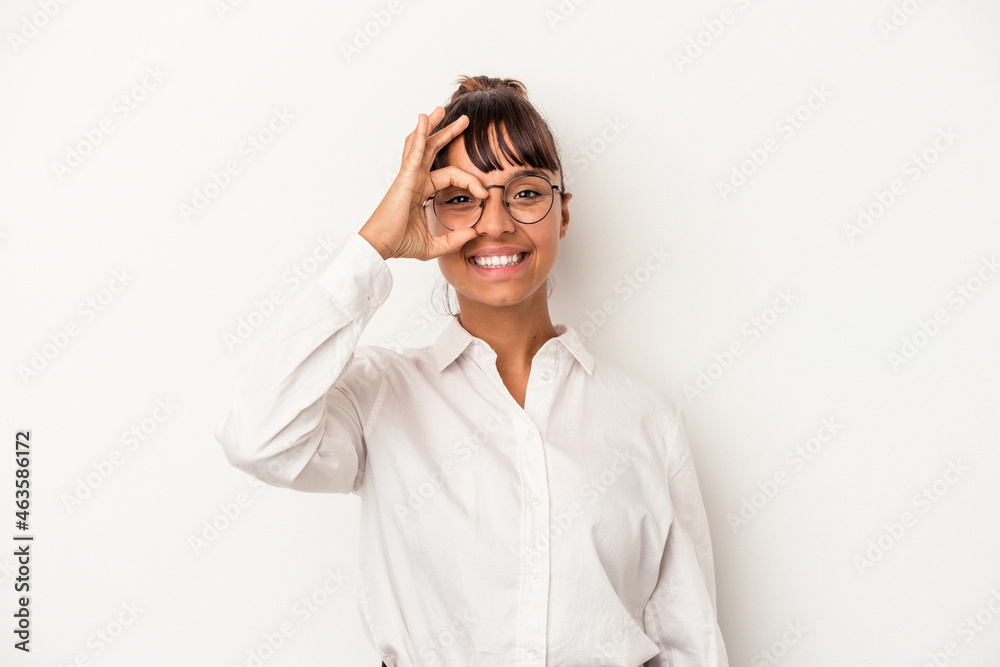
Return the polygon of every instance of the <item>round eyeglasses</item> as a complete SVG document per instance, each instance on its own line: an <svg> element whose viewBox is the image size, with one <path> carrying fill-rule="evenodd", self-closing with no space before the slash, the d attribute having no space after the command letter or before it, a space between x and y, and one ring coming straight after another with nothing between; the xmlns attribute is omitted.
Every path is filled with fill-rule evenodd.
<svg viewBox="0 0 1000 667"><path fill-rule="evenodd" d="M562 192L560 186L554 185L542 176L530 175L515 178L505 185L494 185L484 186L488 190L494 188L503 188L503 204L509 215L516 221L522 224L534 224L542 220L550 211L554 200L553 190ZM426 218L427 203L432 204L433 212L439 224L449 231L474 226L481 220L486 201L474 195L466 187L450 186L436 192L423 203Z"/></svg>

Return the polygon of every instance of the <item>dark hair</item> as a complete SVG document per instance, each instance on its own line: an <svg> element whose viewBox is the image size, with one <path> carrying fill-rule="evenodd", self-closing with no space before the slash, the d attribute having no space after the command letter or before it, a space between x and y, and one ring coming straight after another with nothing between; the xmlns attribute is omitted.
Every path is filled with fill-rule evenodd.
<svg viewBox="0 0 1000 667"><path fill-rule="evenodd" d="M458 88L444 107L445 115L432 131L436 132L465 114L470 122L462 135L466 151L475 167L485 173L501 169L502 165L490 141L492 134L506 159L513 164L550 170L560 175L560 192L565 192L561 163L556 143L547 122L528 99L525 85L516 79L481 76L470 77L463 75L456 80ZM455 139L437 152L431 169L447 167L447 153ZM453 315L448 287L445 283L445 309L448 314ZM549 281L547 295L551 295L552 285ZM510 141L510 146L504 136L505 131Z"/></svg>
<svg viewBox="0 0 1000 667"><path fill-rule="evenodd" d="M561 162L555 140L546 121L528 99L526 88L520 81L479 76L474 77L462 76L457 79L458 88L444 107L445 115L433 130L435 132L451 123L464 114L469 118L469 125L462 134L468 156L477 169L487 173L503 167L490 142L490 135L494 136L504 157L513 164L550 170L560 174L560 190L563 190ZM431 169L438 169L448 165L446 157L451 142L437 153ZM508 135L512 145L507 144L504 133Z"/></svg>

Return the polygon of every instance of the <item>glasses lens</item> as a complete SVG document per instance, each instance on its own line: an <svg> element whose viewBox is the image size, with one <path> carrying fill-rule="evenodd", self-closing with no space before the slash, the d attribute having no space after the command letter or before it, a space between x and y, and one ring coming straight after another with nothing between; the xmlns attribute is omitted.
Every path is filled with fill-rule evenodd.
<svg viewBox="0 0 1000 667"><path fill-rule="evenodd" d="M455 186L450 186L437 192L434 199L434 211L441 223L448 229L452 230L473 226L478 220L481 210L480 206L481 200L473 195L469 190Z"/></svg>
<svg viewBox="0 0 1000 667"><path fill-rule="evenodd" d="M524 224L531 224L542 220L550 211L553 200L553 187L546 179L535 176L526 176L514 179L506 187L506 207L512 217L517 221ZM482 200L472 194L468 189L456 186L450 186L435 193L433 201L434 214L442 226L449 230L471 227L477 223L483 210Z"/></svg>
<svg viewBox="0 0 1000 667"><path fill-rule="evenodd" d="M537 222L546 216L551 207L553 199L553 192L551 184L545 179L537 176L527 176L515 179L506 187L506 201L510 213L514 219L522 223L529 224Z"/></svg>

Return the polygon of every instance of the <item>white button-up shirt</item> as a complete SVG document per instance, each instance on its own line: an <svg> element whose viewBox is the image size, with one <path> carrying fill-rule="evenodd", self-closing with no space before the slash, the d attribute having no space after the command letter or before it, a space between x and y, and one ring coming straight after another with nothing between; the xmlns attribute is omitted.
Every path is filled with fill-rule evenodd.
<svg viewBox="0 0 1000 667"><path fill-rule="evenodd" d="M675 402L588 353L574 329L561 323L533 357L523 408L513 399L497 371L495 350L451 318L432 346L398 352L358 343L361 332L391 291L392 277L386 262L364 238L355 233L285 308L275 337L249 362L236 381L233 409L215 433L232 465L272 485L314 492L357 493L361 500L359 607L367 637L388 666L502 667L712 667L729 665L717 619L714 571L709 529L681 413Z"/></svg>

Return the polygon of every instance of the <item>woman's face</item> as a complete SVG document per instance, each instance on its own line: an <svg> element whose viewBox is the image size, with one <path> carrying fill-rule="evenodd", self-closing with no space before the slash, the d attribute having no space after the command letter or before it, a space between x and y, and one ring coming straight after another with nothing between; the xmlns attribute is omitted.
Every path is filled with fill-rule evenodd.
<svg viewBox="0 0 1000 667"><path fill-rule="evenodd" d="M542 304L547 304L546 279L557 258L560 239L565 236L569 220L568 203L572 196L553 191L554 200L548 214L536 224L521 224L509 215L503 203L503 189L491 187L481 218L474 228L478 235L464 245L459 251L439 256L438 263L443 276L454 288L458 294L460 309L467 310L462 298L493 306L510 306L531 298ZM494 142L494 151L503 161L503 169L486 173L479 170L467 156L463 135L458 135L446 153L447 164L462 169L477 177L483 186L505 185L519 174L525 167L508 163ZM472 257L484 255L509 255L519 253L528 253L518 265L501 268L482 268L474 265ZM436 219L429 205L425 210L433 233L437 235L447 232ZM539 170L553 185L560 183L560 174L547 170Z"/></svg>

